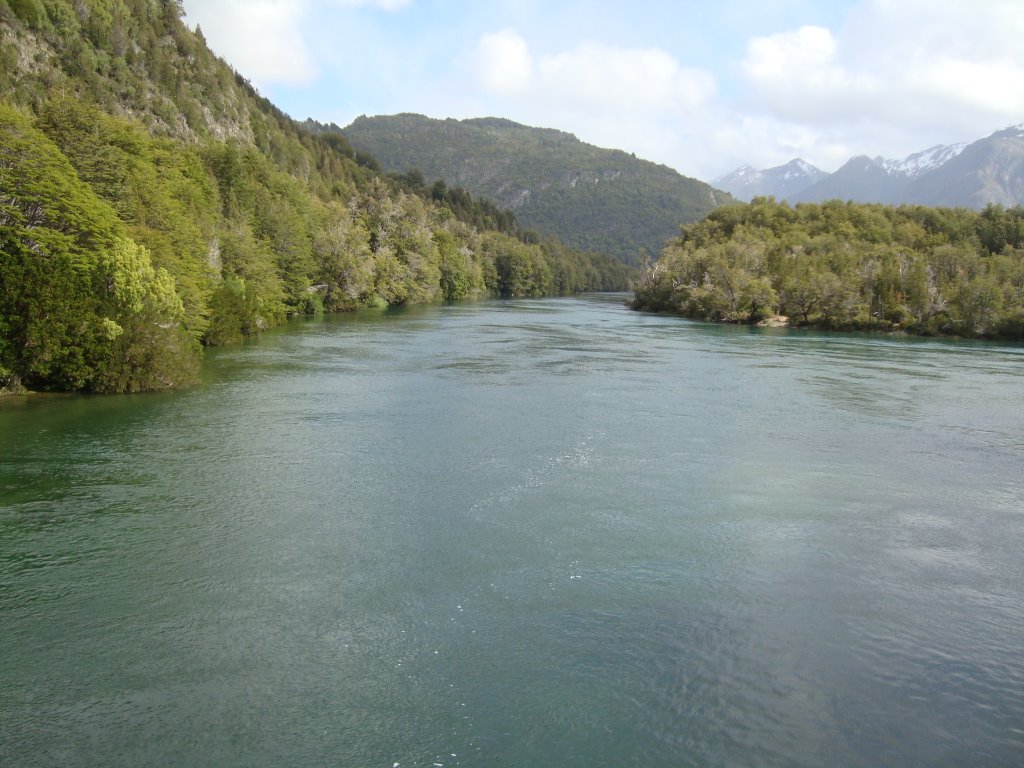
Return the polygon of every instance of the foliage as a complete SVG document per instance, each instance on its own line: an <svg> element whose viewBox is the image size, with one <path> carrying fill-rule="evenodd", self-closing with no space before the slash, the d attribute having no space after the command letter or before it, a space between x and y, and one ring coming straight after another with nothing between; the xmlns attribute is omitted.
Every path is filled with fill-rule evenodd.
<svg viewBox="0 0 1024 768"><path fill-rule="evenodd" d="M777 313L788 316L792 324L837 329L898 330L918 334L939 334L1023 340L1024 328L1024 209L990 206L980 213L967 210L832 202L791 206L768 198L756 198L751 204L720 208L702 222L684 227L679 237L668 244L656 264L648 265L636 289L634 308L675 312L690 317L731 322L755 322Z"/></svg>
<svg viewBox="0 0 1024 768"><path fill-rule="evenodd" d="M530 128L504 119L434 120L413 113L358 119L343 131L354 148L375 155L386 170L407 181L435 177L451 187L496 200L503 207L512 210L524 226L556 235L571 246L612 254L625 263L639 265L642 251L656 252L675 233L680 222L695 222L731 197L667 167L639 159L622 151L602 149L582 142L571 134L549 129Z"/></svg>
<svg viewBox="0 0 1024 768"><path fill-rule="evenodd" d="M84 183L56 145L13 108L0 105L0 298L0 365L8 382L23 381L27 386L104 391L132 391L174 385L188 380L195 367L197 352L183 327L184 309L172 276L165 269L154 267L147 250L129 238L115 211Z"/></svg>
<svg viewBox="0 0 1024 768"><path fill-rule="evenodd" d="M508 208L502 209L495 203L485 198L475 198L465 189L457 186L449 188L441 178L428 187L421 171L413 169L407 173L388 173L388 178L396 188L404 192L417 195L451 211L456 218L483 230L491 230L513 235L526 242L536 242L539 238L538 233L522 228L512 210Z"/></svg>
<svg viewBox="0 0 1024 768"><path fill-rule="evenodd" d="M292 122L208 50L200 32L184 27L179 3L169 0L0 0L0 218L0 390L18 387L103 391L134 391L175 386L192 379L203 345L236 343L296 314L495 295L539 295L628 287L629 271L606 257L578 252L520 231L512 215L458 190L438 190L377 174L334 127ZM504 279L501 267L522 260L529 263L529 280Z"/></svg>

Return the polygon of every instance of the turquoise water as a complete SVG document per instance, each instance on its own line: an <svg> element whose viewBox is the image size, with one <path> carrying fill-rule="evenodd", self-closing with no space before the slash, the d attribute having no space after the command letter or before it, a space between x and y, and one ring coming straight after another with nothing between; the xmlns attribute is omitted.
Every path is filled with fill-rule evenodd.
<svg viewBox="0 0 1024 768"><path fill-rule="evenodd" d="M298 323L249 345L211 353L200 386L173 394L108 398L42 396L0 402L0 766L1020 766L1024 750L1024 347L713 326L626 311L619 297L482 303L363 314Z"/></svg>

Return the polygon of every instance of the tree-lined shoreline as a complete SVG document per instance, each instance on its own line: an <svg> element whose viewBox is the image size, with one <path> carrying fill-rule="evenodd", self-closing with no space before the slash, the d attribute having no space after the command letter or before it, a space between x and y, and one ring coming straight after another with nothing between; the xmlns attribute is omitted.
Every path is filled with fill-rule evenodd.
<svg viewBox="0 0 1024 768"><path fill-rule="evenodd" d="M631 270L607 255L579 251L520 227L512 214L463 191L381 175L372 159L355 152L339 132L292 121L208 49L200 30L185 27L180 4L171 0L19 0L0 0L0 335L0 390L130 392L177 387L193 380L204 346L236 343L297 315L488 296L541 296L628 288Z"/></svg>
<svg viewBox="0 0 1024 768"><path fill-rule="evenodd" d="M633 308L720 322L755 323L783 314L792 325L830 330L880 331L1024 341L1024 209L990 206L979 213L971 210L833 202L791 205L759 197L749 204L719 208L699 223L683 227L679 237L669 242L657 262L647 265L635 289Z"/></svg>

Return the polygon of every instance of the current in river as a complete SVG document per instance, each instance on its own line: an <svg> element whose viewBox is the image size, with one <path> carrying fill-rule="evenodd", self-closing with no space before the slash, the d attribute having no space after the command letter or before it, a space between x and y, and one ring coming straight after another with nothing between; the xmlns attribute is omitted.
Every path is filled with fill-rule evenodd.
<svg viewBox="0 0 1024 768"><path fill-rule="evenodd" d="M177 393L120 397L34 396L0 401L0 766L339 766L343 768L677 766L1024 766L1024 346L709 325L627 311L621 295L549 300L512 300L361 313L293 323L244 346L210 351L198 385Z"/></svg>

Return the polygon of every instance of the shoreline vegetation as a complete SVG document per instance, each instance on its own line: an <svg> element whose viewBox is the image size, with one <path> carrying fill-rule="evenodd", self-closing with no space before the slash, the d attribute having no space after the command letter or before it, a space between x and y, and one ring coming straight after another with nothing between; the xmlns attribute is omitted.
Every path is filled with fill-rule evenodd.
<svg viewBox="0 0 1024 768"><path fill-rule="evenodd" d="M683 226L679 237L669 242L657 262L646 264L636 286L632 309L671 313L694 319L743 324L780 324L824 330L890 332L918 335L1024 341L1024 209L991 205L982 211L914 206L890 206L836 201L792 206L767 198L757 198L749 204L720 207L699 223Z"/></svg>
<svg viewBox="0 0 1024 768"><path fill-rule="evenodd" d="M605 254L579 251L521 226L511 211L415 171L385 175L373 157L354 150L338 127L296 122L260 95L246 79L210 51L200 29L188 29L177 0L0 0L0 391L135 392L179 387L195 379L205 346L232 345L299 315L486 297L534 297L636 288L632 308L723 322L756 323L786 315L791 326L1024 340L1024 209L993 206L981 211L840 203L788 205L767 198L717 209L701 222L687 226L642 273Z"/></svg>
<svg viewBox="0 0 1024 768"><path fill-rule="evenodd" d="M477 296L543 296L628 288L633 270L609 256L576 250L520 226L512 213L442 183L428 184L417 174L384 175L372 157L354 151L336 128L299 124L258 94L251 84L210 51L200 30L184 26L180 3L169 0L18 0L0 0L0 390L132 392L173 388L193 381L205 346L233 344L298 315L457 300Z"/></svg>

